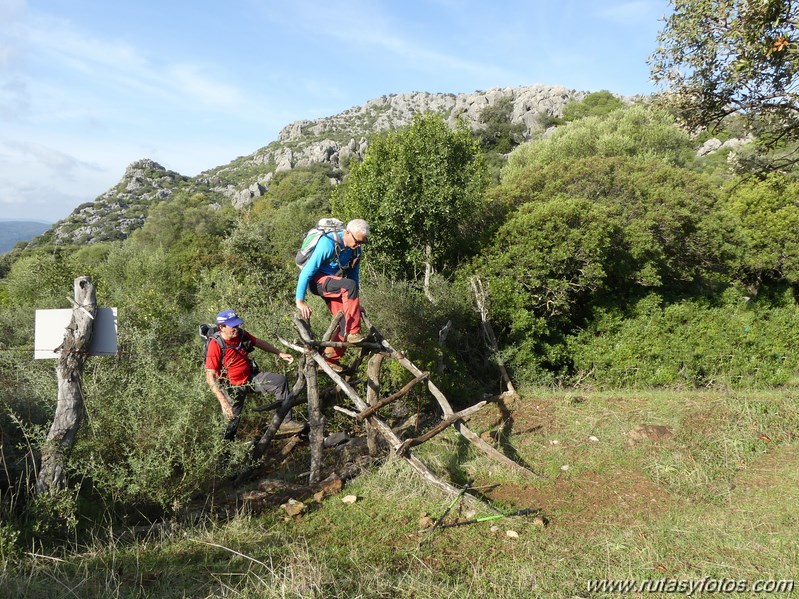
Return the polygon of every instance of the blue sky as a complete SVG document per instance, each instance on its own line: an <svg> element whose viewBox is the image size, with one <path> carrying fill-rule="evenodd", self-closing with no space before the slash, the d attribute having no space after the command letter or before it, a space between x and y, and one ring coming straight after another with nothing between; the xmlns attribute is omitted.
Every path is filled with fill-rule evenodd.
<svg viewBox="0 0 799 599"><path fill-rule="evenodd" d="M419 91L453 93L537 84L560 85L582 91L608 90L625 95L653 93L646 60L656 48L656 37L670 8L667 0L361 0L330 2L311 0L106 0L0 0L0 219L59 220L117 183L129 163L148 157L168 168L190 176L250 153L276 139L281 128L295 120L327 117L385 94Z"/></svg>

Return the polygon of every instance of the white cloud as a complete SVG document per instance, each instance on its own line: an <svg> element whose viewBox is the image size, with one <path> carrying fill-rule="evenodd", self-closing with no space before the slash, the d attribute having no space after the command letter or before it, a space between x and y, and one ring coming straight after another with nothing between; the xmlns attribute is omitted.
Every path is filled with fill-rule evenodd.
<svg viewBox="0 0 799 599"><path fill-rule="evenodd" d="M4 69L11 64L14 53L14 48L9 45L0 45L0 69Z"/></svg>
<svg viewBox="0 0 799 599"><path fill-rule="evenodd" d="M159 58L126 43L92 36L75 28L70 22L37 15L18 29L19 44L25 44L29 60L43 71L61 70L48 85L54 88L55 93L51 97L63 104L69 103L72 98L88 98L91 103L107 111L118 96L125 102L152 103L156 106L166 104L183 112L198 107L212 108L225 113L235 114L238 119L248 114L257 119L258 112L241 89L220 77L212 76L213 66L194 64L161 62ZM70 89L62 88L62 93L58 93L58 81L70 79ZM86 102L74 99L73 103L86 106Z"/></svg>
<svg viewBox="0 0 799 599"><path fill-rule="evenodd" d="M29 110L30 102L30 94L24 81L18 78L9 78L4 81L0 79L0 119L15 119L24 114Z"/></svg>
<svg viewBox="0 0 799 599"><path fill-rule="evenodd" d="M18 162L34 163L68 178L74 178L74 171L81 169L86 169L94 171L102 170L98 165L83 161L71 155L49 147L36 143L14 140L8 140L0 143L0 147L7 150L6 157Z"/></svg>
<svg viewBox="0 0 799 599"><path fill-rule="evenodd" d="M27 7L27 3L26 0L0 0L0 22L8 23L20 17L25 11Z"/></svg>
<svg viewBox="0 0 799 599"><path fill-rule="evenodd" d="M177 91L183 95L191 97L204 104L224 108L234 109L246 103L244 96L240 89L232 85L224 83L207 76L199 65L182 64L169 67L169 73Z"/></svg>
<svg viewBox="0 0 799 599"><path fill-rule="evenodd" d="M519 76L501 67L479 61L465 59L454 53L448 53L432 48L427 41L418 36L403 33L409 25L399 22L379 9L379 5L372 2L361 2L321 5L317 2L295 1L266 9L264 16L282 27L311 29L310 38L332 38L342 45L352 46L352 51L366 58L383 50L407 65L425 72L447 70L454 70L472 75L481 79L489 78L498 81Z"/></svg>
<svg viewBox="0 0 799 599"><path fill-rule="evenodd" d="M87 200L81 194L75 193L70 190L64 190L55 185L51 185L48 179L37 181L21 181L17 179L9 180L0 175L0 217L7 219L42 220L50 222L64 218L75 209L78 205Z"/></svg>

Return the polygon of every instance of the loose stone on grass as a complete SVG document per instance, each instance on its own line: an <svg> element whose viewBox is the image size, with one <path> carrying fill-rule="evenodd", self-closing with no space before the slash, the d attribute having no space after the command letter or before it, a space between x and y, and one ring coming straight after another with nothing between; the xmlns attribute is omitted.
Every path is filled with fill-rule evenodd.
<svg viewBox="0 0 799 599"><path fill-rule="evenodd" d="M673 436L673 431L667 426L662 425L642 424L634 428L627 433L627 444L632 446L642 441L647 440L654 442L658 442L669 438Z"/></svg>
<svg viewBox="0 0 799 599"><path fill-rule="evenodd" d="M428 529L433 527L435 523L433 519L429 515L427 512L421 512L419 520L419 528L423 530Z"/></svg>
<svg viewBox="0 0 799 599"><path fill-rule="evenodd" d="M305 504L294 499L290 499L285 503L280 506L286 511L289 517L295 517L301 514L307 509Z"/></svg>

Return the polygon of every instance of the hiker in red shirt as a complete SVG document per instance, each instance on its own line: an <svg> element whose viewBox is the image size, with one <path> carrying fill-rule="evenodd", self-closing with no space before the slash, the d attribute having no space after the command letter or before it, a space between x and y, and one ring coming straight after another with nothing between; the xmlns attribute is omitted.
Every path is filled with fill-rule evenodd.
<svg viewBox="0 0 799 599"><path fill-rule="evenodd" d="M239 327L245 322L232 310L224 310L216 315L218 337L225 346L224 353L218 340L208 343L205 365L207 382L220 404L223 413L229 424L224 438L228 440L234 440L247 393L251 392L264 393L273 393L279 401L284 402L290 395L285 375L266 372L253 373L253 364L248 355L255 348L277 355L289 364L293 363L294 358L291 354L283 352L271 344L254 336ZM304 424L286 418L280 428L280 432L298 432L304 428Z"/></svg>

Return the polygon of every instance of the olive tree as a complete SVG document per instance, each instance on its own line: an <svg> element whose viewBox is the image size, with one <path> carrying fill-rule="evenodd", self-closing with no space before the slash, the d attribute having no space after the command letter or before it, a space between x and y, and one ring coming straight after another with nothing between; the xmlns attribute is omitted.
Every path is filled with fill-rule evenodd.
<svg viewBox="0 0 799 599"><path fill-rule="evenodd" d="M741 115L751 131L758 132L762 150L769 151L799 140L799 92L797 88L799 69L799 51L796 27L799 14L799 2L791 0L671 0L673 10L659 36L659 46L650 59L651 72L655 81L668 92L664 98L690 128L695 130L718 127L731 115ZM797 162L796 154L784 153L771 159L771 167Z"/></svg>

